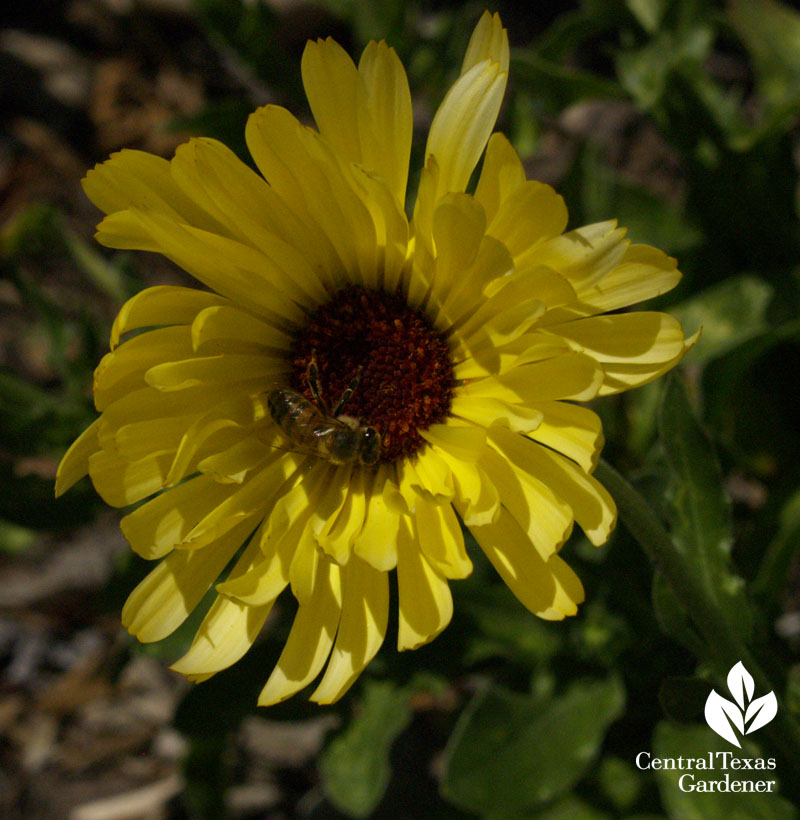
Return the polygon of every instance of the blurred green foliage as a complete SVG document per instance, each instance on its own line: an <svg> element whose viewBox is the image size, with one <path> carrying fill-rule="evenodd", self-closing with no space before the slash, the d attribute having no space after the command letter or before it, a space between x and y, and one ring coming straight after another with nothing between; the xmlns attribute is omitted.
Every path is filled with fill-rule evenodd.
<svg viewBox="0 0 800 820"><path fill-rule="evenodd" d="M800 360L800 326L797 126L800 113L800 13L775 0L583 0L554 12L511 1L496 3L514 43L511 84L499 125L534 160L565 127L565 119L599 103L656 132L655 169L674 183L667 191L651 184L647 173L630 173L589 126L564 139L557 185L569 204L572 225L618 217L634 237L678 254L684 282L656 304L680 318L689 334L702 326L703 335L684 365L687 388L677 378L597 403L608 438L606 456L625 471L664 519L704 585L741 635L749 637L789 707L800 714L800 676L772 623L786 607L800 547L800 441L796 379ZM696 795L676 791L675 778L631 765L639 750L663 756L699 755L723 746L702 723L702 703L713 679L713 649L697 635L677 596L620 526L609 545L596 550L577 533L566 548L586 587L588 601L572 623L547 624L526 613L478 557L474 577L454 585L455 621L433 646L397 658L388 646L346 698L333 708L342 723L331 735L318 766L325 800L313 817L481 817L490 820L711 820L796 818L798 810L778 795ZM56 503L49 480L15 474L13 463L24 457L59 454L92 418L87 386L107 341L105 320L79 304L66 311L27 272L31 259L68 257L88 290L118 305L136 286L122 259L108 260L70 231L56 210L36 206L23 213L3 232L0 270L30 310L52 371L43 383L7 367L0 374L0 443L7 458L0 463L0 542L6 550L24 549L37 529L57 530L90 520L98 508L86 486ZM195 0L195 15L210 41L245 67L241 95L214 101L200 115L176 124L224 140L244 157L243 126L253 100L263 94L301 112L305 109L297 56L284 35L282 14L259 0ZM334 32L356 55L370 38L386 38L405 62L422 121L430 115L459 69L461 56L482 4L330 1L319 3L338 29ZM236 777L224 755L230 733L251 710L264 676L279 651L286 618L243 662L189 692L175 723L191 740L185 810L191 818L224 818L221 789ZM797 802L800 761L779 758L783 792ZM320 712L297 699L268 713L276 719L301 719ZM438 787L418 758L422 731L437 757ZM424 127L415 141L412 168L421 166Z"/></svg>

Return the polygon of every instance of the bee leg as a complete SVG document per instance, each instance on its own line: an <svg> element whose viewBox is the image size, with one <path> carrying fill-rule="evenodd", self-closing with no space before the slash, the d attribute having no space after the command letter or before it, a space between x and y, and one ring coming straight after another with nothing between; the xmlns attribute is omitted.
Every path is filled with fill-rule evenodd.
<svg viewBox="0 0 800 820"><path fill-rule="evenodd" d="M321 388L318 364L316 357L316 351L312 349L311 357L306 372L306 379L314 400L318 407L327 415L329 415L327 405L321 394Z"/></svg>
<svg viewBox="0 0 800 820"><path fill-rule="evenodd" d="M355 375L348 386L343 392L332 413L333 417L338 417L346 403L350 398L357 387L361 377L363 368L360 364Z"/></svg>

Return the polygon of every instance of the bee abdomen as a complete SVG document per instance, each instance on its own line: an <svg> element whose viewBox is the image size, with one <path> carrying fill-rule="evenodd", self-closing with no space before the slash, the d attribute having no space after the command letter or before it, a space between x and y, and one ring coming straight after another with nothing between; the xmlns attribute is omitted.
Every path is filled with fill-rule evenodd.
<svg viewBox="0 0 800 820"><path fill-rule="evenodd" d="M322 420L322 415L312 403L296 392L280 388L272 391L268 397L268 408L273 421L289 436L295 440L302 441L313 438L312 430L317 422Z"/></svg>

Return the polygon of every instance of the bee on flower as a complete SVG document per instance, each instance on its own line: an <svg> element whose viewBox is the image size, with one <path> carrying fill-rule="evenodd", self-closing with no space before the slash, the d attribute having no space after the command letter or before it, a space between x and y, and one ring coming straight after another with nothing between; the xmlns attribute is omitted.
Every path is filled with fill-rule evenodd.
<svg viewBox="0 0 800 820"><path fill-rule="evenodd" d="M613 221L566 231L568 209L551 187L528 179L514 147L494 129L509 73L509 45L499 17L485 12L473 33L459 75L432 120L413 214L404 213L412 133L412 105L406 74L393 48L370 42L357 65L332 39L307 43L301 75L317 128L303 126L288 110L269 104L250 115L245 134L258 174L214 139L191 139L169 161L127 149L87 173L83 188L105 215L96 237L106 247L159 252L195 277L206 289L160 286L144 290L124 304L112 328L110 351L95 370L94 397L100 415L63 457L56 484L59 495L88 473L99 494L112 506L142 503L122 519L122 530L136 553L159 563L131 594L122 612L123 625L142 642L161 640L181 624L225 569L229 570L187 653L172 667L198 682L233 664L249 649L280 594L295 596L299 606L286 645L258 700L263 705L282 701L324 674L310 698L325 704L340 698L382 645L387 632L390 572L397 575L398 650L415 649L444 630L453 614L449 582L471 574L462 523L523 606L545 619L574 615L585 594L580 581L558 553L576 522L595 545L605 542L615 523L615 503L592 474L603 442L600 418L580 403L648 383L678 364L691 344L674 318L655 312L608 313L672 289L680 278L675 261L652 247L631 244ZM474 195L465 189L482 155L483 162Z"/></svg>

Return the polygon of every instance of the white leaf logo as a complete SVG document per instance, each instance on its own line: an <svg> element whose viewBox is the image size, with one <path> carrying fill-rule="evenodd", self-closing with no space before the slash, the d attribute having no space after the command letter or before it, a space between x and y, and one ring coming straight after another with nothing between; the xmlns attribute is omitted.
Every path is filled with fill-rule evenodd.
<svg viewBox="0 0 800 820"><path fill-rule="evenodd" d="M741 709L745 710L745 704L751 700L754 689L754 681L752 677L740 661L731 668L727 677L727 682L728 688Z"/></svg>
<svg viewBox="0 0 800 820"><path fill-rule="evenodd" d="M744 734L744 724L741 712L737 706L719 695L716 691L712 690L707 699L705 706L705 717L708 724L715 732L729 742L740 748L742 747L731 724L737 727L740 733Z"/></svg>
<svg viewBox="0 0 800 820"><path fill-rule="evenodd" d="M753 699L755 686L753 678L740 661L732 667L727 678L728 688L735 701L728 700L712 690L705 703L705 717L709 727L727 741L740 748L741 744L738 735L749 734L769 723L777 713L777 700L773 692L761 697Z"/></svg>
<svg viewBox="0 0 800 820"><path fill-rule="evenodd" d="M745 723L752 721L746 731L748 734L760 728L770 722L777 715L777 700L773 692L770 693L760 698L753 700L748 707L745 716Z"/></svg>

